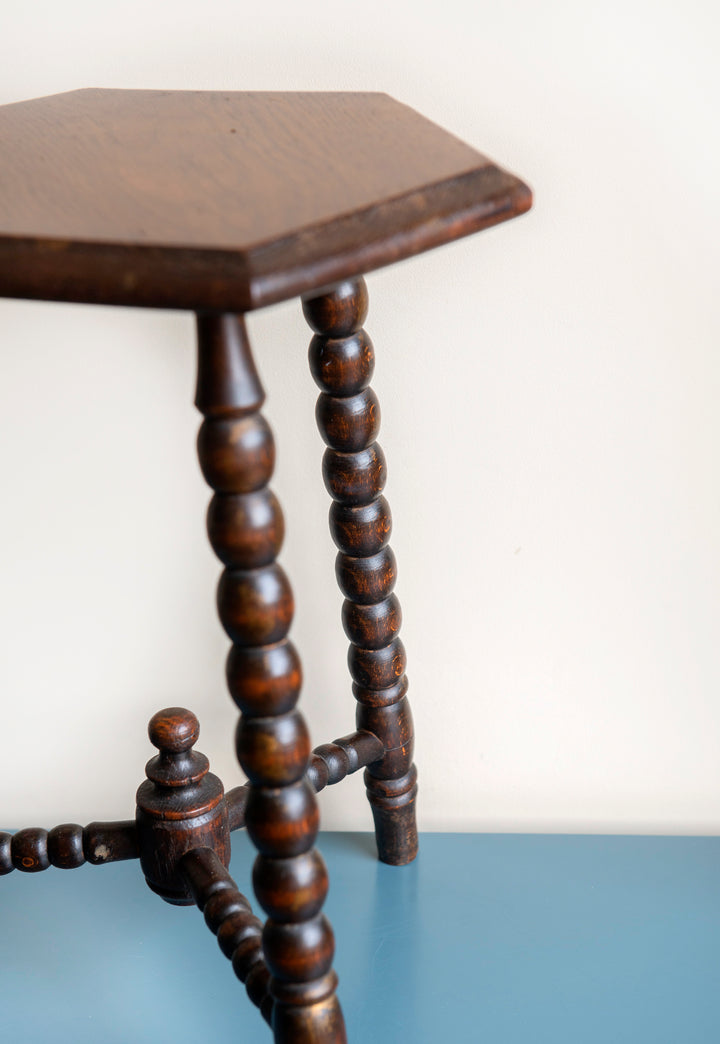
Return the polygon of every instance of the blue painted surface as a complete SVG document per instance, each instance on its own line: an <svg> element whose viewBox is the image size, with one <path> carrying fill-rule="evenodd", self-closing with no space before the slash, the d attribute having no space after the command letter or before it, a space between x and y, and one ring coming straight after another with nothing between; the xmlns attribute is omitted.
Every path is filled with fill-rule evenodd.
<svg viewBox="0 0 720 1044"><path fill-rule="evenodd" d="M720 838L424 834L417 863L401 869L375 863L371 835L325 834L320 845L330 870L331 889L326 908L336 930L340 991L351 1042L381 1044L462 1042L504 1044L646 1044L717 1044L720 1040ZM0 880L0 1005L3 1040L32 1044L42 1041L114 1044L211 1041L215 1044L269 1044L271 1036L196 910L169 907L148 891L134 862L25 876L16 872ZM234 835L233 875L248 895L252 855L245 835Z"/></svg>

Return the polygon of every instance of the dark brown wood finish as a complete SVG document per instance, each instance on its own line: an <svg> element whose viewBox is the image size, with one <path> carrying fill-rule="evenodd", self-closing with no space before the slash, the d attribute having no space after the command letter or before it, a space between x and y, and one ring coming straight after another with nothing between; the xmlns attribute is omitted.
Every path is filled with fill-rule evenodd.
<svg viewBox="0 0 720 1044"><path fill-rule="evenodd" d="M382 492L386 479L385 458L376 440L380 424L379 402L369 386L374 366L374 347L362 327L368 308L367 288L363 279L342 283L329 292L303 300L304 315L315 332L309 347L310 370L321 391L315 411L319 430L328 447L322 460L325 484L334 501L330 511L330 529L339 551L336 561L337 580L345 598L342 615L344 629L351 643L347 657L357 703L357 725L382 739L384 756L368 765L365 772L366 786L374 817L379 858L396 866L414 860L418 846L415 812L417 773L413 762L413 723L407 698L406 657L400 636L401 608L393 592L397 573L394 555L388 545L391 531L391 513Z"/></svg>
<svg viewBox="0 0 720 1044"><path fill-rule="evenodd" d="M0 877L15 869L28 873L36 873L52 866L62 869L76 868L87 862L96 865L139 857L139 851L136 824L132 821L93 823L84 828L77 824L61 824L48 831L41 828L26 828L15 833L0 832Z"/></svg>
<svg viewBox="0 0 720 1044"><path fill-rule="evenodd" d="M209 771L208 758L192 749L199 735L199 724L195 715L183 708L174 707L161 710L151 718L148 728L150 740L160 751L146 765L147 780L140 785L137 794L136 823L142 870L151 889L173 905L191 905L194 900L179 869L179 860L189 849L211 847L223 865L230 865L230 829L222 782Z"/></svg>
<svg viewBox="0 0 720 1044"><path fill-rule="evenodd" d="M378 761L384 756L385 751L383 742L380 738L367 730L359 730L354 733L319 746L314 749L308 770L308 779L316 792L342 781L346 776Z"/></svg>
<svg viewBox="0 0 720 1044"><path fill-rule="evenodd" d="M532 195L521 181L414 111L383 94L84 90L0 107L0 295L7 296L188 309L244 312L364 273L511 218L529 208Z"/></svg>
<svg viewBox="0 0 720 1044"><path fill-rule="evenodd" d="M214 492L206 520L211 545L224 566L217 593L219 616L232 644L227 663L228 688L242 715L236 733L236 752L250 782L227 793L194 746L200 728L193 713L170 707L154 716L148 731L160 754L150 760L137 795L136 820L0 833L0 874L139 858L150 887L172 904L197 904L251 998L273 1027L276 1044L344 1044L346 1037L332 967L334 936L322 910L328 887L326 868L314 845L319 824L315 792L364 767L380 858L395 865L409 862L417 852L413 735L390 538L391 516L383 492L387 464L377 441L381 410L371 387L374 349L362 327L368 307L364 273L514 217L530 208L531 192L521 181L426 119L383 94L87 90L0 107L0 296L182 309L197 312L199 359L196 404L204 416L197 443L201 470ZM260 410L265 396L247 342L243 312L299 295L313 331L309 361L320 390L316 420L327 444L322 473L331 496L330 528L339 550L336 563L357 713L357 731L311 751L308 731L296 706L303 676L298 655L288 636L294 609L291 587L277 560L285 532L281 507L268 486L276 455L272 433ZM252 884L268 919L263 927L227 872L231 831L245 825L258 850Z"/></svg>
<svg viewBox="0 0 720 1044"><path fill-rule="evenodd" d="M319 792L327 786L340 782L347 776L383 757L385 752L383 743L377 736L365 730L359 730L354 733L314 748L307 771L307 780L315 791ZM231 831L245 827L245 813L250 790L250 783L234 788L226 795Z"/></svg>
<svg viewBox="0 0 720 1044"><path fill-rule="evenodd" d="M264 960L262 948L262 924L253 913L249 902L240 891L216 852L209 848L199 848L187 852L180 860L179 869L189 891L211 930L217 937L221 950L231 961L235 974L245 985L249 998L258 1007L268 1023L272 1023L273 1000L269 993L270 975Z"/></svg>
<svg viewBox="0 0 720 1044"><path fill-rule="evenodd" d="M260 412L264 398L241 316L200 314L198 318L198 378L196 404L205 417L198 436L199 461L206 481L215 490L208 513L208 532L211 544L225 566L217 589L220 620L232 642L227 671L230 693L242 713L235 738L238 758L250 782L244 821L259 852L254 869L255 892L268 917L262 934L264 957L271 976L269 989L274 1001L273 1028L277 1044L319 1041L337 1044L346 1040L342 1015L335 995L336 977L331 967L335 943L330 925L321 912L327 889L327 877L322 859L313 847L319 823L315 794L306 776L311 746L304 719L296 708L301 682L300 661L288 637L293 614L293 597L287 577L276 561L284 533L280 506L268 487L274 464L274 445L270 429Z"/></svg>

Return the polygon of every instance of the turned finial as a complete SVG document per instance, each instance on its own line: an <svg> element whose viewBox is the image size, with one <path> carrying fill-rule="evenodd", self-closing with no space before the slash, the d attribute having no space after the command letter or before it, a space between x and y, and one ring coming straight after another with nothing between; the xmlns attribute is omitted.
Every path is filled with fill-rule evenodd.
<svg viewBox="0 0 720 1044"><path fill-rule="evenodd" d="M188 750L196 743L199 736L200 727L198 719L191 711L177 707L163 709L156 713L150 720L148 727L148 735L153 745L163 752L172 753L179 753Z"/></svg>
<svg viewBox="0 0 720 1044"><path fill-rule="evenodd" d="M192 749L199 736L200 727L197 717L190 711L176 706L162 710L153 715L148 726L148 734L151 741L160 752L146 764L146 774L148 779L161 786L172 787L190 786L198 782L207 774L209 767L208 758Z"/></svg>
<svg viewBox="0 0 720 1044"><path fill-rule="evenodd" d="M226 867L229 861L230 853L229 827L222 783L209 770L208 758L192 748L199 735L199 721L193 713L181 707L170 707L157 712L149 721L148 732L150 740L159 751L146 765L147 780L138 789L136 819L141 865L151 888L171 903L190 904L193 900L179 871L179 861L186 852L201 847L212 848Z"/></svg>

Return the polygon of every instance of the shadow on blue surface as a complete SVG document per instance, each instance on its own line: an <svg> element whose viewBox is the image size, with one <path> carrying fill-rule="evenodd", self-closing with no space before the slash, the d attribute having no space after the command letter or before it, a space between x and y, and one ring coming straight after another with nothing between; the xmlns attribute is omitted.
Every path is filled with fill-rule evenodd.
<svg viewBox="0 0 720 1044"><path fill-rule="evenodd" d="M351 1042L436 1044L443 1041L503 1044L646 1044L716 1044L720 1039L720 838L424 834L417 863L401 869L377 864L371 834L323 834L319 843L330 869L331 890L325 907L336 932L340 993ZM268 1044L272 1037L196 910L169 907L148 891L135 862L30 875L15 872L0 881L0 909L3 923L0 992L4 1040L29 1044L43 1041L118 1044L212 1040L214 1044ZM232 871L241 889L250 895L251 849L245 836L235 834Z"/></svg>

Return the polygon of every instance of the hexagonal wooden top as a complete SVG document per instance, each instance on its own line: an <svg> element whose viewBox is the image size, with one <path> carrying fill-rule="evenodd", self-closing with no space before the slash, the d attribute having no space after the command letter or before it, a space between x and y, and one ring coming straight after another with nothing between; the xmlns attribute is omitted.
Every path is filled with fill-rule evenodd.
<svg viewBox="0 0 720 1044"><path fill-rule="evenodd" d="M149 91L92 89L72 92L0 107L0 296L147 306L244 311L310 291L382 266L513 217L530 208L531 194L522 182L412 110L383 94Z"/></svg>

